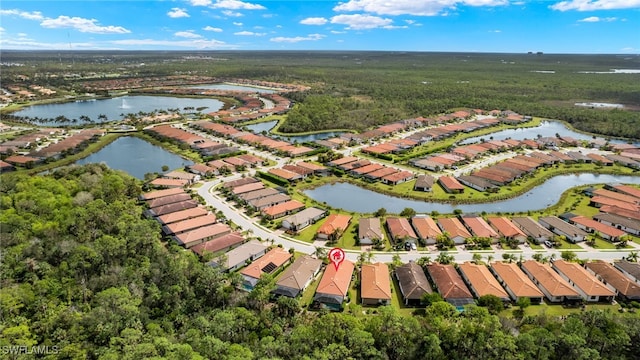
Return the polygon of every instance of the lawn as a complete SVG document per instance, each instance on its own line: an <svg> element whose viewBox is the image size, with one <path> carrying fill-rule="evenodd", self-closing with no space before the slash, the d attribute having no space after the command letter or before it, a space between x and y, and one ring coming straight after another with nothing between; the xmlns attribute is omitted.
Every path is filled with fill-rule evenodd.
<svg viewBox="0 0 640 360"><path fill-rule="evenodd" d="M302 295L299 299L299 303L301 307L306 307L312 303L315 293L320 282L320 280L324 272L320 272L313 280L309 286L305 289Z"/></svg>

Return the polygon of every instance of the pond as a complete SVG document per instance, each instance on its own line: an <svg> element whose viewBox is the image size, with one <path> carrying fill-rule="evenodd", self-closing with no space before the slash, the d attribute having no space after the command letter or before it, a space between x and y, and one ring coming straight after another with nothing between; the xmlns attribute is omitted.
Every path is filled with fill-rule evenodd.
<svg viewBox="0 0 640 360"><path fill-rule="evenodd" d="M530 139L536 139L539 135L543 137L556 137L556 134L573 137L573 138L581 140L588 140L592 139L592 136L576 132L566 127L564 123L557 121L543 121L539 126L528 128L508 129L485 135L466 139L460 143L461 145L479 142L483 138L489 141L492 136L493 140L504 140L508 138L517 140Z"/></svg>
<svg viewBox="0 0 640 360"><path fill-rule="evenodd" d="M404 199L379 193L346 183L327 184L311 190L304 191L305 195L321 203L326 202L330 207L363 213L371 213L382 207L393 213L399 213L406 207L412 208L419 213L428 213L435 211L442 213L453 213L454 209L459 209L466 213L480 213L484 211L491 213L502 212L525 212L529 210L538 210L546 208L556 203L563 192L572 187L582 185L604 183L621 183L640 184L640 176L632 176L597 174L579 174L575 175L562 175L554 177L526 193L512 199L488 203L460 205Z"/></svg>
<svg viewBox="0 0 640 360"><path fill-rule="evenodd" d="M247 86L230 84L205 84L199 85L188 86L188 88L201 89L225 90L234 91L238 91L255 92L268 94L271 93L275 93L277 90L258 87Z"/></svg>
<svg viewBox="0 0 640 360"><path fill-rule="evenodd" d="M125 114L143 112L148 113L161 110L176 109L182 111L186 108L192 108L205 113L216 111L222 109L223 103L217 99L191 98L163 96L144 96L127 96L105 99L95 99L55 104L37 105L25 108L14 113L14 115L33 119L38 118L51 121L43 121L33 122L38 125L51 126L81 125L89 122L80 120L82 116L86 116L93 122L99 123L111 121L122 120ZM59 116L63 116L70 120L60 122L52 120ZM105 120L101 115L107 116Z"/></svg>
<svg viewBox="0 0 640 360"><path fill-rule="evenodd" d="M100 150L74 163L80 165L91 163L104 163L110 168L124 171L133 176L139 179L144 179L144 174L156 172L162 173L162 168L165 164L172 170L193 164L191 160L185 159L162 148L136 137L126 136L117 139Z"/></svg>
<svg viewBox="0 0 640 360"><path fill-rule="evenodd" d="M277 125L277 121L269 121L243 126L249 131L251 131L257 134L261 133L265 130L269 135L269 136L291 142L296 142L300 143L305 142L312 142L316 140L326 139L338 136L344 133L342 132L326 132L303 135L294 135L290 136L276 135L270 133L270 131L273 127Z"/></svg>

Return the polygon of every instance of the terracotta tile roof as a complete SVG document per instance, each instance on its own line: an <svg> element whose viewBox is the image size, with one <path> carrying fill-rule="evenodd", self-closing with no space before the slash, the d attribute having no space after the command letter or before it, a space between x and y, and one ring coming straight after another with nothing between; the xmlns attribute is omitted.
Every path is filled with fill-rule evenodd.
<svg viewBox="0 0 640 360"><path fill-rule="evenodd" d="M342 158L331 161L329 164L333 166L339 166L352 162L359 160L359 158L351 156L347 156Z"/></svg>
<svg viewBox="0 0 640 360"><path fill-rule="evenodd" d="M406 218L389 217L386 220L387 227L390 233L391 237L395 240L402 240L406 238L417 239L417 236L414 231L409 222Z"/></svg>
<svg viewBox="0 0 640 360"><path fill-rule="evenodd" d="M615 186L611 186L615 189L615 191L640 199L640 189L637 188L632 186L626 185L613 185Z"/></svg>
<svg viewBox="0 0 640 360"><path fill-rule="evenodd" d="M530 279L520 269L516 263L494 262L490 266L496 274L497 274L516 297L543 297L544 295Z"/></svg>
<svg viewBox="0 0 640 360"><path fill-rule="evenodd" d="M555 269L566 276L573 284L584 292L588 296L615 296L614 292L608 288L593 275L584 268L578 264L561 260L555 260L552 265Z"/></svg>
<svg viewBox="0 0 640 360"><path fill-rule="evenodd" d="M187 200L179 202L164 205L149 209L150 213L154 216L160 216L179 211L191 208L194 208L198 206L198 203L194 200Z"/></svg>
<svg viewBox="0 0 640 360"><path fill-rule="evenodd" d="M201 207L196 207L187 209L167 214L158 217L158 221L162 224L169 224L180 221L192 218L200 217L208 214L208 212L205 208Z"/></svg>
<svg viewBox="0 0 640 360"><path fill-rule="evenodd" d="M283 203L268 207L262 210L263 213L268 216L275 216L299 209L305 208L305 205L296 200L290 200Z"/></svg>
<svg viewBox="0 0 640 360"><path fill-rule="evenodd" d="M366 177L369 178L376 179L384 177L398 172L399 170L394 168L388 167L384 167L366 174Z"/></svg>
<svg viewBox="0 0 640 360"><path fill-rule="evenodd" d="M271 272L279 268L291 259L292 255L287 251L279 247L275 247L266 254L253 262L242 270L240 274L257 279L259 279L265 271L271 269Z"/></svg>
<svg viewBox="0 0 640 360"><path fill-rule="evenodd" d="M633 196L627 195L620 192L617 192L604 189L597 189L592 192L595 196L602 196L624 202L629 203L636 205L640 203L640 199Z"/></svg>
<svg viewBox="0 0 640 360"><path fill-rule="evenodd" d="M413 261L406 264L404 264L396 268L395 272L403 298L415 300L420 300L424 294L433 292L425 274L422 268Z"/></svg>
<svg viewBox="0 0 640 360"><path fill-rule="evenodd" d="M396 172L389 175L383 177L383 180L393 183L400 181L409 179L413 177L413 173L412 173L408 171L399 171L401 172Z"/></svg>
<svg viewBox="0 0 640 360"><path fill-rule="evenodd" d="M494 295L503 299L510 299L507 293L485 265L478 265L470 262L466 262L459 265L459 269L470 285L470 289L475 292L476 297L480 297L486 295Z"/></svg>
<svg viewBox="0 0 640 360"><path fill-rule="evenodd" d="M294 179L298 179L302 176L299 174L288 170L276 168L273 168L268 170L269 173L289 181Z"/></svg>
<svg viewBox="0 0 640 360"><path fill-rule="evenodd" d="M383 263L377 263L373 264L363 264L361 268L361 298L366 299L370 299L391 300L391 291L389 271L388 266Z"/></svg>
<svg viewBox="0 0 640 360"><path fill-rule="evenodd" d="M439 292L445 300L454 299L463 299L468 298L472 300L473 296L465 284L461 276L457 272L453 265L433 264L429 264L427 269Z"/></svg>
<svg viewBox="0 0 640 360"><path fill-rule="evenodd" d="M486 220L503 236L508 237L522 236L526 237L526 235L515 225L510 220L505 217L491 217Z"/></svg>
<svg viewBox="0 0 640 360"><path fill-rule="evenodd" d="M510 220L528 235L535 238L546 237L550 238L553 237L553 233L541 225L530 217L515 217Z"/></svg>
<svg viewBox="0 0 640 360"><path fill-rule="evenodd" d="M224 182L220 185L224 188L234 188L238 186L245 185L250 183L254 183L259 182L259 180L255 178L251 177L246 177L248 178L243 178L235 180Z"/></svg>
<svg viewBox="0 0 640 360"><path fill-rule="evenodd" d="M179 244L189 248L198 242L210 238L214 239L221 236L231 232L230 228L227 224L219 223L214 224L198 228L190 231L175 235L174 237Z"/></svg>
<svg viewBox="0 0 640 360"><path fill-rule="evenodd" d="M347 295L353 272L355 267L354 263L346 259L345 258L336 271L336 267L331 264L327 266L316 290L316 294L324 294L341 296L343 297Z"/></svg>
<svg viewBox="0 0 640 360"><path fill-rule="evenodd" d="M170 189L158 190L141 194L139 198L142 200L151 200L157 198L173 195L184 193L185 193L185 190L181 188L174 188Z"/></svg>
<svg viewBox="0 0 640 360"><path fill-rule="evenodd" d="M157 178L152 181L149 183L153 186L160 187L181 187L179 188L186 186L189 182L188 180L176 179Z"/></svg>
<svg viewBox="0 0 640 360"><path fill-rule="evenodd" d="M216 223L216 216L213 214L207 214L207 215L196 217L191 218L175 222L164 226L163 230L165 234L176 234L188 231Z"/></svg>
<svg viewBox="0 0 640 360"><path fill-rule="evenodd" d="M640 299L640 285L632 281L610 264L601 260L586 263L586 268L594 272L596 276L603 279L605 283L611 286L626 297Z"/></svg>
<svg viewBox="0 0 640 360"><path fill-rule="evenodd" d="M182 193L178 193L173 195L165 196L152 199L146 200L147 205L151 208L157 208L157 207L173 203L185 201L191 199L191 195L188 194L183 191Z"/></svg>
<svg viewBox="0 0 640 360"><path fill-rule="evenodd" d="M344 232L347 228L352 217L348 215L340 214L330 214L321 226L318 231L318 233L329 235L333 234L335 230L339 228Z"/></svg>
<svg viewBox="0 0 640 360"><path fill-rule="evenodd" d="M427 216L414 216L411 220L413 226L416 231L417 235L422 239L427 239L429 238L434 239L438 236L442 234L441 230L440 230L435 222L431 217Z"/></svg>
<svg viewBox="0 0 640 360"><path fill-rule="evenodd" d="M570 219L573 222L584 226L588 229L590 229L614 238L619 237L626 235L626 232L611 226L604 224L592 219L582 216L577 216Z"/></svg>
<svg viewBox="0 0 640 360"><path fill-rule="evenodd" d="M471 235L461 222L456 218L441 218L437 220L439 225L442 230L448 232L451 237L459 236L465 238L470 238Z"/></svg>
<svg viewBox="0 0 640 360"><path fill-rule="evenodd" d="M640 212L640 207L631 203L621 201L607 197L601 196L593 196L590 201L595 204L604 205L609 205L618 207L627 210L631 211Z"/></svg>
<svg viewBox="0 0 640 360"><path fill-rule="evenodd" d="M473 234L478 237L489 238L500 238L496 231L492 229L489 225L483 218L475 216L464 216L462 219L466 225L470 228Z"/></svg>
<svg viewBox="0 0 640 360"><path fill-rule="evenodd" d="M319 171L326 170L326 167L321 165L313 164L315 163L305 162L298 162L296 165L300 167L306 168L306 169L314 171Z"/></svg>
<svg viewBox="0 0 640 360"><path fill-rule="evenodd" d="M640 220L640 212L633 211L621 208L616 206L604 205L600 207L600 211L606 213L608 213L633 219Z"/></svg>
<svg viewBox="0 0 640 360"><path fill-rule="evenodd" d="M242 243L245 239L243 237L240 233L230 233L194 246L190 249L197 254L201 256L207 252L212 253L216 253Z"/></svg>
<svg viewBox="0 0 640 360"><path fill-rule="evenodd" d="M253 191L262 189L266 186L261 182L252 182L254 183L250 183L243 185L237 186L232 189L232 194L237 195Z"/></svg>
<svg viewBox="0 0 640 360"><path fill-rule="evenodd" d="M453 190L464 190L464 186L457 181L454 177L450 176L442 176L438 178L438 182L444 186L448 189Z"/></svg>
<svg viewBox="0 0 640 360"><path fill-rule="evenodd" d="M572 286L568 283L548 265L540 263L534 260L527 260L522 263L522 269L526 271L543 287L548 291L551 296L556 297L579 297L580 295L574 290Z"/></svg>

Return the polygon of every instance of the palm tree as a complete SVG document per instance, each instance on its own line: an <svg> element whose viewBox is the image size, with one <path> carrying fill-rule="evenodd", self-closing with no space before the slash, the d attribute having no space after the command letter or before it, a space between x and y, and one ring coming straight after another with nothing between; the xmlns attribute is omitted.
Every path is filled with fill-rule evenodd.
<svg viewBox="0 0 640 360"><path fill-rule="evenodd" d="M629 261L633 262L637 262L638 260L638 252L636 251L631 251L627 257L626 259Z"/></svg>
<svg viewBox="0 0 640 360"><path fill-rule="evenodd" d="M315 249L313 255L316 256L317 259L326 260L327 258L327 249L323 247L315 247Z"/></svg>
<svg viewBox="0 0 640 360"><path fill-rule="evenodd" d="M482 259L482 255L479 253L474 253L472 257L473 262L478 265L480 264Z"/></svg>

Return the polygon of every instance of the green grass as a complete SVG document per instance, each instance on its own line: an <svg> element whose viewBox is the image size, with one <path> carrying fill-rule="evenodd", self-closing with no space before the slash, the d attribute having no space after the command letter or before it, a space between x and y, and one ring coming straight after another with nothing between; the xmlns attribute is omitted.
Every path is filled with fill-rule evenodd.
<svg viewBox="0 0 640 360"><path fill-rule="evenodd" d="M556 249L567 250L583 250L583 249L580 245L576 244L574 244L566 240L562 240L559 242L559 246L556 246Z"/></svg>
<svg viewBox="0 0 640 360"><path fill-rule="evenodd" d="M321 279L322 275L322 273L321 273L316 276L312 282L304 291L302 295L299 299L299 304L303 307L305 307L311 304L316 291Z"/></svg>

